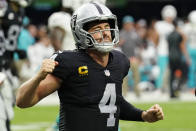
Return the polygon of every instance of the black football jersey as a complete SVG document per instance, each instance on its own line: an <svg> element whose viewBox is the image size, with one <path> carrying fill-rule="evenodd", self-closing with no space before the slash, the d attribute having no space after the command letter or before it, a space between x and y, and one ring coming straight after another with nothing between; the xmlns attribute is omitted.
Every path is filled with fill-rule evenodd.
<svg viewBox="0 0 196 131"><path fill-rule="evenodd" d="M59 65L55 67L53 75L63 80L62 84L58 91L58 93L60 100L60 123L59 127L60 131L118 131L119 115L119 104L122 97L122 86L123 78L127 75L130 65L129 61L125 55L117 51L110 52L108 65L105 67L103 67L94 61L88 54L83 51L65 51L61 53L55 54L53 56L54 60L59 62Z"/></svg>
<svg viewBox="0 0 196 131"><path fill-rule="evenodd" d="M11 60L13 57L13 53L17 48L17 44L18 38L22 25L22 21L24 14L23 8L18 10L20 11L16 12L8 5L8 7L5 14L1 19L0 36L0 40L1 48L3 47L6 49L1 49L0 52L1 50L0 54L7 53L3 56L10 58Z"/></svg>
<svg viewBox="0 0 196 131"><path fill-rule="evenodd" d="M5 64L2 65L5 67L9 67L10 63L11 62L13 58L13 54L14 52L17 48L17 43L19 34L21 30L22 25L22 21L24 14L23 10L21 9L20 8L18 12L13 11L13 10L8 4L8 7L6 11L4 16L0 19L1 23L0 28L0 56L3 60ZM0 66L2 66L1 64Z"/></svg>

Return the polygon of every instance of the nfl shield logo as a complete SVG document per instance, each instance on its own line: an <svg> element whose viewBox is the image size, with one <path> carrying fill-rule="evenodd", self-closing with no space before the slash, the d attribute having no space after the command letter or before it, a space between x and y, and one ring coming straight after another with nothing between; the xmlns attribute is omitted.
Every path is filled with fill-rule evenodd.
<svg viewBox="0 0 196 131"><path fill-rule="evenodd" d="M104 70L106 76L110 76L110 71L106 69L107 70Z"/></svg>

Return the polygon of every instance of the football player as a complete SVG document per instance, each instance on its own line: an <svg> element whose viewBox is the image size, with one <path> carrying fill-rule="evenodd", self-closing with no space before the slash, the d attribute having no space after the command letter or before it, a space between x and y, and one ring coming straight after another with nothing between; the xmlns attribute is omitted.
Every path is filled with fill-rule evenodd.
<svg viewBox="0 0 196 131"><path fill-rule="evenodd" d="M193 10L189 13L188 18L189 22L185 24L184 29L187 39L187 46L189 54L188 54L190 57L188 79L187 83L189 88L194 89L196 86L196 74L195 76L196 72L196 40L195 36L196 32L196 10ZM196 94L196 89L195 91L195 96Z"/></svg>
<svg viewBox="0 0 196 131"><path fill-rule="evenodd" d="M53 13L49 18L48 20L48 24L50 35L51 41L53 46L56 51L61 50L74 50L76 48L74 44L72 44L74 41L71 31L70 24L72 12L73 12L72 5L73 4L71 0L63 0L62 3L62 10L58 12Z"/></svg>
<svg viewBox="0 0 196 131"><path fill-rule="evenodd" d="M162 10L161 13L162 19L164 19L157 22L156 21L155 28L158 33L159 37L159 41L157 47L158 58L157 63L160 68L160 72L158 77L156 81L156 87L160 89L161 88L168 85L166 78L168 77L163 77L168 75L167 71L168 61L168 46L167 37L175 28L173 24L173 20L177 17L177 12L176 8L172 5L165 5Z"/></svg>
<svg viewBox="0 0 196 131"><path fill-rule="evenodd" d="M60 117L59 130L62 131L118 131L119 119L133 121L141 121L154 122L163 119L163 113L162 108L158 105L154 105L148 110L144 111L137 108L132 105L125 100L122 95L122 80L127 74L130 66L128 58L123 54L117 51L113 50L114 46L119 42L119 31L117 25L117 19L105 5L95 2L85 4L77 9L73 15L71 21L71 27L76 44L77 50L73 51L56 52L50 59L45 59L38 74L28 81L23 84L19 89L17 94L16 101L18 107L23 108L31 107L48 95L57 90L60 101Z"/></svg>
<svg viewBox="0 0 196 131"><path fill-rule="evenodd" d="M4 0L0 0L0 73L5 75L4 79L2 79L0 83L1 83L0 98L1 103L2 101L2 106L0 116L0 130L3 131L10 131L10 120L13 118L14 114L13 110L13 106L15 102L15 97L14 92L15 88L19 85L18 82L17 78L15 75L14 71L12 67L13 61L13 55L17 50L17 39L20 32L21 25L23 16L23 12L21 7L27 6L28 1L22 0L7 0L9 1Z"/></svg>
<svg viewBox="0 0 196 131"><path fill-rule="evenodd" d="M14 51L15 53L17 50L17 43L18 35L19 35L22 24L22 20L24 15L24 8L20 8L27 6L27 1L25 0L8 0L7 8L6 9L1 17L1 29L2 33L1 36L0 36L3 41L5 49L4 57L6 60L6 64L8 64L4 67L9 68L12 63Z"/></svg>

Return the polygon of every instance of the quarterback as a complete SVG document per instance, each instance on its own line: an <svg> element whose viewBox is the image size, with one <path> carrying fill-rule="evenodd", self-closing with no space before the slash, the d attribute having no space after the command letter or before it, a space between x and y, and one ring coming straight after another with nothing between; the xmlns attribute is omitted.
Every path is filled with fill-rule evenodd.
<svg viewBox="0 0 196 131"><path fill-rule="evenodd" d="M161 107L157 104L145 111L138 109L126 101L122 96L122 84L123 78L127 75L129 68L129 61L125 55L117 51L113 51L113 47L119 42L119 31L117 25L117 19L106 6L96 2L92 2L83 5L74 12L71 21L71 28L76 44L77 50L73 51L65 51L56 53L49 59L44 60L41 68L37 75L22 85L18 91L16 101L18 107L22 108L31 107L48 95L57 90L60 101L60 118L59 131L118 131L119 120L155 122L163 119L164 115Z"/></svg>

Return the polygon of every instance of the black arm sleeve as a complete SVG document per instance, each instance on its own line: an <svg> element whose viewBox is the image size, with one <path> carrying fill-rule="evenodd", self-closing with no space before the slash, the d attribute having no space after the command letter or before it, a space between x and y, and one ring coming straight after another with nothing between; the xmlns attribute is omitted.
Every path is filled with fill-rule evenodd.
<svg viewBox="0 0 196 131"><path fill-rule="evenodd" d="M143 121L142 117L141 117L143 110L141 110L135 107L129 103L122 97L121 97L120 112L120 118L121 120L136 121Z"/></svg>

